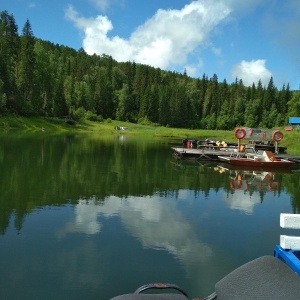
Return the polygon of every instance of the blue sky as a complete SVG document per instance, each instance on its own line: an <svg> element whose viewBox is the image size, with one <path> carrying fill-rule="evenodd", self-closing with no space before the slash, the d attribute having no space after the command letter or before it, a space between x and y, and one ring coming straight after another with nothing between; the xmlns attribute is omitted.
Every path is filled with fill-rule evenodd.
<svg viewBox="0 0 300 300"><path fill-rule="evenodd" d="M20 33L27 18L30 22L35 36L44 40L78 49L82 47L89 54L108 54L118 61L133 61L173 71L182 72L187 71L188 75L201 78L204 73L209 77L217 75L219 81L234 82L235 78L242 79L245 85L257 84L259 79L266 87L272 75L276 86L280 89L289 82L291 89L300 89L300 0L140 0L0 0L0 11L6 10L15 17Z"/></svg>

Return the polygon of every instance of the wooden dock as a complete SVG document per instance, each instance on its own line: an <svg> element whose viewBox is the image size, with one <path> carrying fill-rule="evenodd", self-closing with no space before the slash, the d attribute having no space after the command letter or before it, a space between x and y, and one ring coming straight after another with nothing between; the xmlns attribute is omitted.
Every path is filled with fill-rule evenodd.
<svg viewBox="0 0 300 300"><path fill-rule="evenodd" d="M176 147L172 147L173 153L174 156L179 159L199 160L208 161L219 161L218 155L219 156L230 156L234 151L235 150L229 148L225 150L221 150L225 148L218 148L214 147L213 149L205 148L190 148ZM275 157L279 159L287 159L293 161L298 164L300 164L300 156L291 155L285 154L279 153L281 154L275 154Z"/></svg>
<svg viewBox="0 0 300 300"><path fill-rule="evenodd" d="M226 155L230 156L233 151L228 151L211 149L207 149L201 148L203 149L190 148L176 147L172 147L173 153L175 157L182 159L204 160L209 161L219 161L218 157L219 155L226 156Z"/></svg>

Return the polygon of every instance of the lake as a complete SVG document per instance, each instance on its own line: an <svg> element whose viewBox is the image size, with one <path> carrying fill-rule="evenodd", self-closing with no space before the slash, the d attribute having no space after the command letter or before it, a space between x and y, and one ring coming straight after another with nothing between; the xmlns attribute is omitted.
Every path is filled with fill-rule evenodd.
<svg viewBox="0 0 300 300"><path fill-rule="evenodd" d="M279 213L300 212L300 173L272 173L231 171L221 167L217 163L177 161L172 157L171 145L168 140L158 139L149 140L119 135L104 138L97 135L82 135L48 136L45 132L37 135L1 135L0 158L0 299L109 299L119 294L132 292L145 283L166 282L178 284L189 294L190 298L208 296L214 289L215 283L238 266L262 255L272 255L280 234L292 234L279 227Z"/></svg>

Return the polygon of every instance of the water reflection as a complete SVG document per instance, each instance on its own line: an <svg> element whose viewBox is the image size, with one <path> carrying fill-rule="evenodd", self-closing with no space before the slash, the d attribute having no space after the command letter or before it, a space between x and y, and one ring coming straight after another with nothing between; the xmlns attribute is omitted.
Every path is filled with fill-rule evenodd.
<svg viewBox="0 0 300 300"><path fill-rule="evenodd" d="M233 190L256 191L273 192L279 191L279 181L275 179L276 172L265 171L255 170L234 170L226 168L227 167L218 166L214 169L219 172L227 174L230 178L230 188Z"/></svg>
<svg viewBox="0 0 300 300"><path fill-rule="evenodd" d="M256 205L261 203L261 199L260 195L257 194L247 195L242 191L236 191L232 196L228 197L225 198L224 201L229 208L234 210L238 210L243 212L247 214L253 214L254 210L254 208Z"/></svg>
<svg viewBox="0 0 300 300"><path fill-rule="evenodd" d="M122 221L123 225L130 234L139 240L143 247L159 250L165 250L174 255L183 262L190 260L191 257L198 257L199 260L203 260L212 255L212 249L198 239L195 230L191 225L186 217L181 213L173 199L169 198L163 200L158 196L152 197L132 197L125 199L121 199L117 197L109 197L102 202L95 201L95 199L85 200L79 200L74 210L74 220L68 223L62 231L63 235L70 233L84 233L88 235L100 233L102 226L98 219L101 215L107 218L118 216ZM201 257L197 254L201 252Z"/></svg>
<svg viewBox="0 0 300 300"><path fill-rule="evenodd" d="M184 287L192 297L204 296L211 292L217 280L241 264L260 255L271 254L279 236L278 213L296 211L300 208L299 185L299 174L254 174L216 169L217 164L209 162L176 162L172 160L170 146L164 142L137 140L122 136L106 138L69 136L52 138L41 137L6 138L2 139L3 158L0 153L0 251L1 265L0 276L0 299L39 299L47 290L48 299L108 299L117 294L134 291L139 285L155 281L174 282ZM271 179L279 183L272 192L267 188ZM232 180L242 180L242 186L235 182L232 189Z"/></svg>
<svg viewBox="0 0 300 300"><path fill-rule="evenodd" d="M98 234L101 230L102 224L97 220L98 216L102 211L101 206L97 205L95 198L90 200L78 200L78 204L74 207L74 215L75 219L68 223L62 231L60 235L64 236L68 233L81 233L89 235Z"/></svg>
<svg viewBox="0 0 300 300"><path fill-rule="evenodd" d="M121 221L122 225L121 231L125 231L131 237L138 241L141 247L146 251L158 251L170 255L184 268L184 272L175 276L187 275L189 279L196 278L206 285L208 289L212 289L212 285L210 276L204 276L203 269L225 258L218 258L211 245L200 238L206 235L204 227L200 233L196 222L195 225L176 201L174 197L179 197L181 204L188 204L188 210L189 212L195 200L189 200L191 196L190 192L186 191L180 191L178 195L170 195L166 197L161 195L122 198L112 196L108 197L103 201L98 201L94 199L81 199L74 207L74 214L73 219L66 224L63 229L59 229L58 237L68 240L68 236L78 233L88 235L103 235L109 229L107 224L111 221L115 223ZM171 269L169 264L162 263L154 274L150 274L153 281L160 280L160 276L158 272L164 271L169 273ZM140 269L145 271L155 265L153 258L153 254L149 254ZM137 258L136 250L131 250L130 253L125 253L125 260L132 256ZM200 220L208 218L207 212L198 211ZM131 281L140 284L146 283L138 280L133 277ZM224 264L220 263L218 272L224 271ZM114 279L116 283L120 279L117 275ZM172 271L165 280L170 276L172 276ZM108 256L107 252L102 255ZM102 271L107 270L106 266ZM111 246L109 251L112 252Z"/></svg>
<svg viewBox="0 0 300 300"><path fill-rule="evenodd" d="M241 168L234 168L229 165L218 165L213 169L222 175L228 176L230 180L229 184L230 188L234 193L230 197L226 197L225 202L229 208L239 210L244 212L247 214L253 214L255 205L262 203L263 196L266 192L272 192L276 194L279 190L279 182L276 178L276 173L257 169L247 170ZM287 169L286 173L290 173Z"/></svg>

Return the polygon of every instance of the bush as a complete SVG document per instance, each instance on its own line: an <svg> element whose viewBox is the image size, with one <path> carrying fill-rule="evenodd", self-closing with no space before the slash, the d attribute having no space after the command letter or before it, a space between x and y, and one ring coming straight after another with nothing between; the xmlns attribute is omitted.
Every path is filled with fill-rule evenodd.
<svg viewBox="0 0 300 300"><path fill-rule="evenodd" d="M85 119L91 121L98 121L98 117L97 114L94 113L90 111L87 111L84 116Z"/></svg>
<svg viewBox="0 0 300 300"><path fill-rule="evenodd" d="M98 115L97 118L98 123L99 122L103 122L104 120L103 116L102 115Z"/></svg>
<svg viewBox="0 0 300 300"><path fill-rule="evenodd" d="M147 116L143 117L142 117L138 119L138 124L148 126L161 126L157 123L154 123L149 120Z"/></svg>
<svg viewBox="0 0 300 300"><path fill-rule="evenodd" d="M76 110L74 110L72 115L74 120L76 121L80 121L80 120L84 119L85 113L86 115L86 110L82 107L81 107Z"/></svg>
<svg viewBox="0 0 300 300"><path fill-rule="evenodd" d="M138 119L138 124L145 125L151 125L151 123L147 117L147 116L143 117L142 117Z"/></svg>

